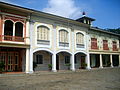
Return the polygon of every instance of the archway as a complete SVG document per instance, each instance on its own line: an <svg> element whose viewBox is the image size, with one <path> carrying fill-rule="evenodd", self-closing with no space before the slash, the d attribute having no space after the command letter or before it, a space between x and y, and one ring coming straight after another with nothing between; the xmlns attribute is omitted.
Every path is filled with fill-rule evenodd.
<svg viewBox="0 0 120 90"><path fill-rule="evenodd" d="M70 53L65 51L60 51L62 52L58 52L56 56L56 69L59 70L66 70L70 69L71 64L70 60L71 58L71 54Z"/></svg>
<svg viewBox="0 0 120 90"><path fill-rule="evenodd" d="M74 59L75 64L75 68L78 69L83 69L87 66L84 65L88 65L86 63L86 54L81 52L77 52L74 56L75 60Z"/></svg>
<svg viewBox="0 0 120 90"><path fill-rule="evenodd" d="M48 52L50 51L42 50L40 50L33 53L33 62L37 64L37 67L33 70L38 71L45 71L49 70L49 69L48 65L52 65L52 53ZM34 66L33 65L33 67L34 67Z"/></svg>

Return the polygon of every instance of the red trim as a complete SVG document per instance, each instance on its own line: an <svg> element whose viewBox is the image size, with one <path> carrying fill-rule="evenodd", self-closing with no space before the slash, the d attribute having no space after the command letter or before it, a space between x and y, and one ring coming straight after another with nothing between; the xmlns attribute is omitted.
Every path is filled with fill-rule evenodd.
<svg viewBox="0 0 120 90"><path fill-rule="evenodd" d="M5 35L1 35L2 39L2 40L7 41L11 41L20 42L24 42L25 40L25 38L23 37L11 36Z"/></svg>
<svg viewBox="0 0 120 90"><path fill-rule="evenodd" d="M113 51L118 51L117 44L117 42L115 41L111 42L114 44L112 46L113 48L112 47Z"/></svg>
<svg viewBox="0 0 120 90"><path fill-rule="evenodd" d="M91 49L99 49L97 45L97 39L95 38L91 38Z"/></svg>
<svg viewBox="0 0 120 90"><path fill-rule="evenodd" d="M17 22L18 21L23 23L24 24L25 23L25 19L20 18L11 16L6 15L8 16L5 16L4 20L14 20L12 21Z"/></svg>
<svg viewBox="0 0 120 90"><path fill-rule="evenodd" d="M25 21L24 30L24 37L26 37L26 23ZM23 42L26 42L26 38L25 41Z"/></svg>
<svg viewBox="0 0 120 90"><path fill-rule="evenodd" d="M1 10L1 12L11 14L23 17L27 17L27 15L22 15L10 12L7 12L10 10Z"/></svg>
<svg viewBox="0 0 120 90"><path fill-rule="evenodd" d="M109 50L108 45L108 40L103 40L103 50Z"/></svg>
<svg viewBox="0 0 120 90"><path fill-rule="evenodd" d="M1 14L0 16L0 41L2 41L2 36L1 38L3 27L3 19Z"/></svg>

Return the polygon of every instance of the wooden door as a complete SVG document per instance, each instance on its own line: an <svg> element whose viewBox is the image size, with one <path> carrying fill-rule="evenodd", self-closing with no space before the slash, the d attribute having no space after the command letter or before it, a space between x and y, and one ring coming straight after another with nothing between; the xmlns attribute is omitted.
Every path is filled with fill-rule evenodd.
<svg viewBox="0 0 120 90"><path fill-rule="evenodd" d="M4 62L5 67L4 68L5 72L7 69L7 61L6 63L7 57L7 53L5 52L0 52L0 61Z"/></svg>
<svg viewBox="0 0 120 90"><path fill-rule="evenodd" d="M5 67L4 70L7 71L15 71L22 70L20 69L21 67L20 63L21 65L20 59L19 52L0 52L0 61L3 61L5 63Z"/></svg>

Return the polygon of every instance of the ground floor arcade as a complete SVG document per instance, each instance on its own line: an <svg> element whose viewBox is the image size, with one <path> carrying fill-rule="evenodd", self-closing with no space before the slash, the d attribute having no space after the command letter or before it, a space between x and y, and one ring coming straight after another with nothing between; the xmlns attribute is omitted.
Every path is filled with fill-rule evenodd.
<svg viewBox="0 0 120 90"><path fill-rule="evenodd" d="M38 71L45 71L49 70L49 65L51 65L51 70L55 72L58 70L67 70L69 69L74 71L76 69L84 69L82 68L86 67L86 69L90 69L95 67L96 68L111 67L120 66L120 54L115 53L113 54L104 54L88 53L80 52L72 53L68 51L63 51L53 52L49 50L45 49L41 49L35 50L34 51L29 48L22 48L4 47L0 47L0 61L3 61L5 65L4 70L6 72L16 72L20 71L28 73L33 73L33 70ZM34 65L34 61L37 65L38 66L33 69Z"/></svg>
<svg viewBox="0 0 120 90"><path fill-rule="evenodd" d="M120 65L120 55L118 54L101 54L91 53L90 56L90 67L93 68L100 67L98 68L109 67L115 67Z"/></svg>
<svg viewBox="0 0 120 90"><path fill-rule="evenodd" d="M86 63L88 63L87 59L87 55L83 53L79 52L75 54L69 53L71 52L63 51L62 51L55 53L45 50L37 50L39 51L35 51L33 54L33 62L37 64L37 66L33 69L36 71L42 71L49 70L49 66L51 63L52 69L53 71L62 70L66 70L70 69L73 70L78 69L82 69ZM34 65L33 66L34 68Z"/></svg>

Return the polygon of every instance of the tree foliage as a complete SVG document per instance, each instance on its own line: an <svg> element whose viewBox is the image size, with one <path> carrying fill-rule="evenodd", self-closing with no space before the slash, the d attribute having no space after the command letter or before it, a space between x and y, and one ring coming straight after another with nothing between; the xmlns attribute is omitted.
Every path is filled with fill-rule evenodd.
<svg viewBox="0 0 120 90"><path fill-rule="evenodd" d="M104 29L110 32L117 33L115 34L120 34L120 28L116 28L118 29Z"/></svg>

